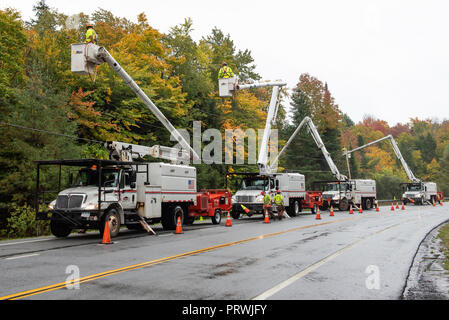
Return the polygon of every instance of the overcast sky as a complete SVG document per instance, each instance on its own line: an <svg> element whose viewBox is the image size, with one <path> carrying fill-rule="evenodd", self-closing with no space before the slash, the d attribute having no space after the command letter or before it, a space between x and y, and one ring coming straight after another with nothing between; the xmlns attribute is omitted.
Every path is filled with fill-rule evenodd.
<svg viewBox="0 0 449 320"><path fill-rule="evenodd" d="M191 17L194 23L193 37L197 40L209 34L214 26L229 34L238 49L250 49L257 65L257 72L266 80L284 79L290 88L295 86L301 73L307 73L328 84L330 90L341 110L346 113L356 122L361 121L366 113L387 121L391 126L399 122L405 123L412 117L423 119L431 118L441 120L449 118L449 1L400 1L324 0L304 1L228 0L224 1L202 0L151 0L147 1L87 0L66 1L46 0L48 5L67 15L83 12L89 14L99 8L109 10L115 15L137 21L138 13L145 12L151 26L165 33L173 26L183 22L184 18ZM13 7L20 11L25 21L33 17L32 6L38 1L0 0L0 8Z"/></svg>

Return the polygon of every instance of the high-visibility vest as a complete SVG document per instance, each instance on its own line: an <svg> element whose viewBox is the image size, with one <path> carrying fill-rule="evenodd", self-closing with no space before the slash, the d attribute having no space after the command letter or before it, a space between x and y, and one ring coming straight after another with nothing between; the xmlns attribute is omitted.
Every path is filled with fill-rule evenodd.
<svg viewBox="0 0 449 320"><path fill-rule="evenodd" d="M234 77L234 74L231 68L227 66L225 66L220 69L218 74L218 78L229 78Z"/></svg>
<svg viewBox="0 0 449 320"><path fill-rule="evenodd" d="M276 194L275 197L275 201L276 205L282 205L283 203L283 196L280 194Z"/></svg>
<svg viewBox="0 0 449 320"><path fill-rule="evenodd" d="M96 33L94 29L93 28L89 28L86 32L86 38L85 43L87 43L91 42L90 37L91 35L94 43L95 41L96 43Z"/></svg>
<svg viewBox="0 0 449 320"><path fill-rule="evenodd" d="M264 204L270 204L271 202L271 198L269 194L265 194L264 199Z"/></svg>

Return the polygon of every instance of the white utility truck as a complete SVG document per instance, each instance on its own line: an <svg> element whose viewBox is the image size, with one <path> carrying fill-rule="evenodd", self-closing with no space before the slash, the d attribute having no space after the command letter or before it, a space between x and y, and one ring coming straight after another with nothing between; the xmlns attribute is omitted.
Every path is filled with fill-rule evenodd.
<svg viewBox="0 0 449 320"><path fill-rule="evenodd" d="M402 200L405 204L411 202L415 204L419 204L432 203L437 201L437 184L433 182L424 182L416 177L411 170L403 157L397 144L392 135L388 135L386 136L349 151L344 152L348 160L352 152L356 151L375 144L388 139L397 157L400 161L408 177L411 182L405 183L402 184L405 190L402 196Z"/></svg>
<svg viewBox="0 0 449 320"><path fill-rule="evenodd" d="M37 181L35 203L37 220L51 219L51 232L58 237L68 236L72 229L99 229L102 234L106 222L108 222L112 238L118 234L122 224L131 229L140 228L152 231L148 224L160 221L165 229L175 229L178 217L183 221L188 215L189 207L196 205L197 195L196 168L182 164L194 159L198 159L198 155L147 96L104 48L96 44L72 44L71 59L71 72L83 75L90 74L95 70L96 66L104 62L108 63L177 140L181 146L181 149L159 146L148 147L117 142L107 142L105 146L110 154L110 160L87 159L37 161ZM41 190L39 179L40 170L47 165L59 165L59 189L61 185L61 167L78 167L76 180L70 179L70 188L58 192L56 200L51 202L47 211L40 212L39 207L41 194L44 198L46 193ZM173 161L173 164L159 162L140 163L132 160L148 156Z"/></svg>
<svg viewBox="0 0 449 320"><path fill-rule="evenodd" d="M247 84L239 83L238 78L227 78L225 79L219 79L219 95L223 97L231 97L236 90L240 90L263 87L273 87L263 136L260 147L257 163L259 169L259 173L237 173L242 176L240 189L236 191L232 198L232 217L237 220L244 211L242 205L250 210L248 215L257 214L263 214L263 200L262 191L272 194L272 198L278 189L281 191L283 196L284 206L289 216L296 216L301 210L301 202L305 195L305 180L304 175L296 173L277 173L268 164L268 157L269 141L271 134L271 126L275 123L279 104L279 99L280 89L287 83L279 81L255 82Z"/></svg>
<svg viewBox="0 0 449 320"><path fill-rule="evenodd" d="M326 209L331 205L340 209L338 210L348 210L350 205L360 206L364 209L369 209L373 207L374 200L376 199L376 184L374 180L351 179L340 173L337 167L333 161L322 140L316 127L311 118L306 116L300 123L297 128L273 162L273 165L277 164L278 159L283 153L295 137L300 131L303 126L307 125L308 130L315 142L317 146L321 151L332 173L337 181L327 182L325 183L326 190L322 193L323 199L323 208Z"/></svg>

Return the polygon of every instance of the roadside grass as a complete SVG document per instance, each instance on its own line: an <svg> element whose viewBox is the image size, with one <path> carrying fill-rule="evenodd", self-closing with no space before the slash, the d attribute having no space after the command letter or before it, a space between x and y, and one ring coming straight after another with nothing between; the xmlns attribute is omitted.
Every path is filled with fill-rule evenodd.
<svg viewBox="0 0 449 320"><path fill-rule="evenodd" d="M443 249L442 250L445 256L445 258L444 265L445 269L449 271L449 223L446 223L439 231L438 236L441 240L442 241Z"/></svg>

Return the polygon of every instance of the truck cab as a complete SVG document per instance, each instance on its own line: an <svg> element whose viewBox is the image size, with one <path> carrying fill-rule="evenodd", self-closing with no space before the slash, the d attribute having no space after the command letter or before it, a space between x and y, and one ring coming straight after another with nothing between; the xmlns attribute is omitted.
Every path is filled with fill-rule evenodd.
<svg viewBox="0 0 449 320"><path fill-rule="evenodd" d="M304 175L296 173L278 173L264 176L256 174L246 174L241 180L240 186L238 190L232 198L232 217L237 220L244 211L242 205L250 210L249 217L253 214L263 214L263 198L262 191L268 192L273 198L279 188L284 198L284 206L290 216L295 216L302 211L302 201L305 197L305 180Z"/></svg>
<svg viewBox="0 0 449 320"><path fill-rule="evenodd" d="M410 202L419 205L425 204L427 201L431 202L436 201L437 197L437 187L436 183L432 182L416 182L412 183L408 183L400 184L403 186L404 192L402 196L402 200L405 204Z"/></svg>
<svg viewBox="0 0 449 320"><path fill-rule="evenodd" d="M341 181L327 182L325 185L325 191L323 191L323 205L326 209L330 205L338 208L342 211L348 210L350 205L362 206L363 209L372 209L376 198L376 184L374 180L366 179L351 179L347 181Z"/></svg>

